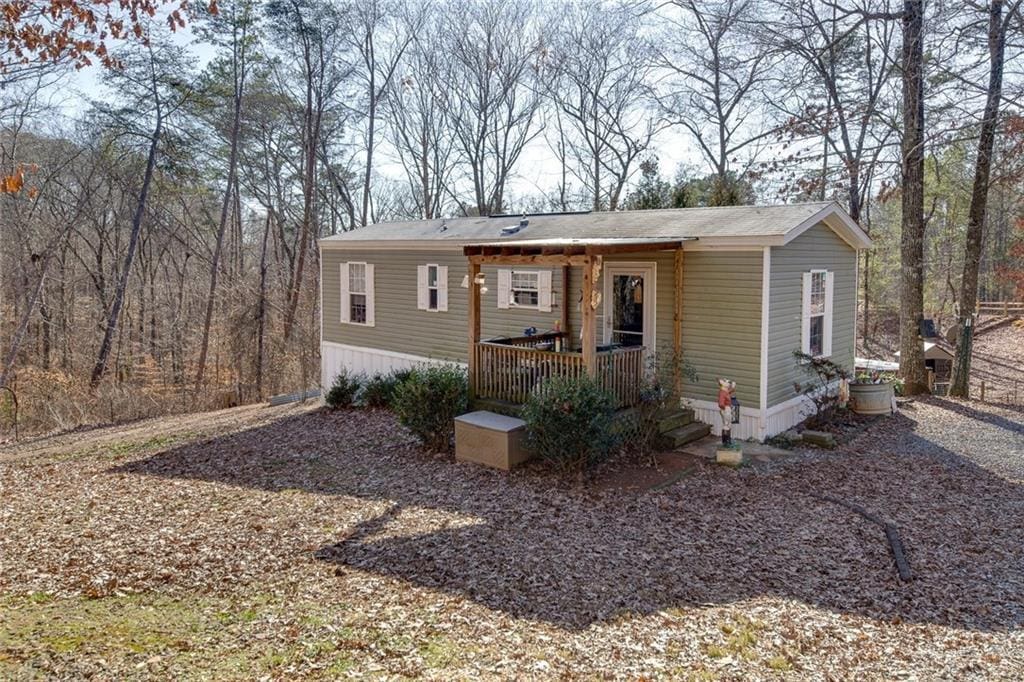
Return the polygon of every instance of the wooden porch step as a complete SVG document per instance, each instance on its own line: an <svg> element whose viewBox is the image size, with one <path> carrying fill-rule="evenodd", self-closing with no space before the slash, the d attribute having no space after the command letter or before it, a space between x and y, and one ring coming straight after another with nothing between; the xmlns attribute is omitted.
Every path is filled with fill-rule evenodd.
<svg viewBox="0 0 1024 682"><path fill-rule="evenodd" d="M659 440L659 446L668 449L675 449L702 438L710 434L712 428L707 424L695 421L683 426L662 434Z"/></svg>
<svg viewBox="0 0 1024 682"><path fill-rule="evenodd" d="M670 408L657 413L658 425L658 433L665 434L676 429L689 425L695 421L695 412L691 409Z"/></svg>
<svg viewBox="0 0 1024 682"><path fill-rule="evenodd" d="M488 411L512 417L520 417L524 406L523 404L492 398L476 398L472 404L472 409L480 411Z"/></svg>

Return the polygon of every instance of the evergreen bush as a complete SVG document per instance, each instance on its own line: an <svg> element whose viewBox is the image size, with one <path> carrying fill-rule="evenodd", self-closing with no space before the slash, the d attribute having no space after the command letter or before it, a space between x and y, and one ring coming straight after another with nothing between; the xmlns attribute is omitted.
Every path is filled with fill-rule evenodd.
<svg viewBox="0 0 1024 682"><path fill-rule="evenodd" d="M527 446L536 454L564 472L582 473L587 467L605 459L615 451L621 441L615 421L615 404L613 396L602 388L596 380L585 376L576 378L555 377L548 380L541 389L532 394L523 409L522 417L526 423Z"/></svg>
<svg viewBox="0 0 1024 682"><path fill-rule="evenodd" d="M438 452L451 452L454 433L454 418L468 410L468 379L466 370L456 365L430 365L414 368L404 380L398 382L393 395L392 406L402 424L421 440L428 449Z"/></svg>
<svg viewBox="0 0 1024 682"><path fill-rule="evenodd" d="M325 397L325 403L334 410L352 406L364 380L362 376L351 372L347 368L343 368L336 376L332 385Z"/></svg>

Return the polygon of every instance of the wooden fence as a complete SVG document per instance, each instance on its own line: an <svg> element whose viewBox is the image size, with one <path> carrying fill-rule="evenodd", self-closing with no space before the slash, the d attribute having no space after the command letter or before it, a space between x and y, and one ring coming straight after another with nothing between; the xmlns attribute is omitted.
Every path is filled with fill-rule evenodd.
<svg viewBox="0 0 1024 682"><path fill-rule="evenodd" d="M980 391L972 395L982 402L1006 405L1020 406L1024 406L1024 383L1017 381L1013 381L1012 384L1002 384L998 386L993 386L985 381L980 381Z"/></svg>
<svg viewBox="0 0 1024 682"><path fill-rule="evenodd" d="M983 314L991 314L1007 316L1020 316L1024 315L1024 301L1013 302L1009 301L977 301L977 312Z"/></svg>

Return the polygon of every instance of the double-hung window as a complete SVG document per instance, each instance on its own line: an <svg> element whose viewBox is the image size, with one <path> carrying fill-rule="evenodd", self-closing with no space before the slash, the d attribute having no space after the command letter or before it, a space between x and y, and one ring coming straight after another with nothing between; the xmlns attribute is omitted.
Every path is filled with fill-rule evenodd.
<svg viewBox="0 0 1024 682"><path fill-rule="evenodd" d="M341 321L344 323L374 326L374 266L363 262L348 262L341 264L340 278L341 282Z"/></svg>
<svg viewBox="0 0 1024 682"><path fill-rule="evenodd" d="M510 304L519 307L537 308L539 303L539 273L535 271L517 271L513 270L511 274L510 291Z"/></svg>
<svg viewBox="0 0 1024 682"><path fill-rule="evenodd" d="M551 311L553 304L552 279L552 270L528 270L498 269L498 307L503 309L508 308L519 308L534 309L545 312Z"/></svg>
<svg viewBox="0 0 1024 682"><path fill-rule="evenodd" d="M832 317L834 278L834 273L823 270L813 270L803 275L802 347L803 352L815 357L830 357L832 353Z"/></svg>
<svg viewBox="0 0 1024 682"><path fill-rule="evenodd" d="M448 310L448 267L434 264L417 266L417 309L443 312Z"/></svg>

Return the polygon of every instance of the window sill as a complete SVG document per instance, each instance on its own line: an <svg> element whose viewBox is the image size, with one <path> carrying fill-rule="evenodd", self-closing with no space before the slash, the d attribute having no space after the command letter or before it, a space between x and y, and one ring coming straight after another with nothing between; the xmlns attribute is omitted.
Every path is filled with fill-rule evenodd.
<svg viewBox="0 0 1024 682"><path fill-rule="evenodd" d="M361 327L373 327L376 325L370 323L364 322L342 321L339 323L346 325L356 326Z"/></svg>

